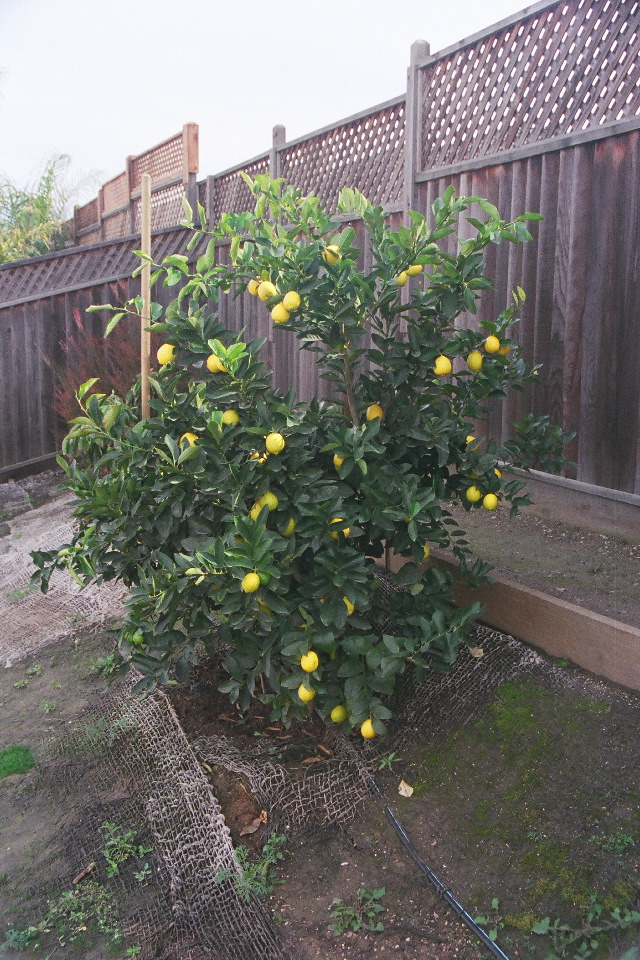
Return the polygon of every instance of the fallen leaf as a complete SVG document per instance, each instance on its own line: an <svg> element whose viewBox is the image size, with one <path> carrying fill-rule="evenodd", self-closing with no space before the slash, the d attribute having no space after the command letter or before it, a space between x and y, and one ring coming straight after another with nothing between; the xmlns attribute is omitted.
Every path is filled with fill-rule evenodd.
<svg viewBox="0 0 640 960"><path fill-rule="evenodd" d="M258 817L242 828L239 832L239 836L243 836L255 833L262 825L268 823L268 817L267 812L263 810Z"/></svg>
<svg viewBox="0 0 640 960"><path fill-rule="evenodd" d="M411 797L414 791L412 787L403 780L401 780L398 787L398 791L401 796L407 797Z"/></svg>
<svg viewBox="0 0 640 960"><path fill-rule="evenodd" d="M471 656L476 658L480 658L484 656L484 650L480 647L472 647L468 649Z"/></svg>
<svg viewBox="0 0 640 960"><path fill-rule="evenodd" d="M72 882L74 885L77 884L87 877L95 868L96 864L91 862L83 871L74 878Z"/></svg>
<svg viewBox="0 0 640 960"><path fill-rule="evenodd" d="M329 756L333 756L333 751L322 743L318 743L318 749L325 753L325 754Z"/></svg>
<svg viewBox="0 0 640 960"><path fill-rule="evenodd" d="M311 764L316 763L323 762L323 758L319 756L313 756L302 760L302 764Z"/></svg>

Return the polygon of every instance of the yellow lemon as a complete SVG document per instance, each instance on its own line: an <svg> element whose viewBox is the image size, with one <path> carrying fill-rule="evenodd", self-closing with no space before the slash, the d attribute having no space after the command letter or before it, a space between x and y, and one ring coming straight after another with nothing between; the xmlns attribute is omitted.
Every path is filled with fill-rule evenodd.
<svg viewBox="0 0 640 960"><path fill-rule="evenodd" d="M261 582L259 575L255 572L249 572L244 577L241 584L241 589L248 594L256 592L260 586Z"/></svg>
<svg viewBox="0 0 640 960"><path fill-rule="evenodd" d="M465 495L466 499L471 503L478 502L482 498L482 494L480 490L474 485L473 485L466 489Z"/></svg>
<svg viewBox="0 0 640 960"><path fill-rule="evenodd" d="M500 478L503 476L501 475L503 475L501 470L497 468L495 468L494 471L495 475Z"/></svg>
<svg viewBox="0 0 640 960"><path fill-rule="evenodd" d="M371 718L367 718L362 724L360 729L362 736L366 739L373 739L376 735Z"/></svg>
<svg viewBox="0 0 640 960"><path fill-rule="evenodd" d="M452 370L452 364L450 359L443 355L441 355L436 358L434 369L436 376L446 376L450 374Z"/></svg>
<svg viewBox="0 0 640 960"><path fill-rule="evenodd" d="M483 507L488 510L491 511L496 509L499 503L499 499L494 493L489 493L484 496L483 501Z"/></svg>
<svg viewBox="0 0 640 960"><path fill-rule="evenodd" d="M430 548L428 544L425 544L423 548L423 560L427 560L429 558L430 554Z"/></svg>
<svg viewBox="0 0 640 960"><path fill-rule="evenodd" d="M261 281L257 288L257 296L264 302L277 294L277 289L273 283L269 281Z"/></svg>
<svg viewBox="0 0 640 960"><path fill-rule="evenodd" d="M273 432L266 436L265 442L266 450L270 453L276 455L282 452L285 446L285 440L281 433Z"/></svg>
<svg viewBox="0 0 640 960"><path fill-rule="evenodd" d="M344 596L343 601L347 609L347 615L349 616L354 613L355 608L354 604L350 601L348 597Z"/></svg>
<svg viewBox="0 0 640 960"><path fill-rule="evenodd" d="M407 284L409 274L407 271L403 271L398 275L396 276L395 281L396 285L401 287Z"/></svg>
<svg viewBox="0 0 640 960"><path fill-rule="evenodd" d="M505 345L500 347L498 351L497 351L500 356L506 356L510 353L511 349L510 345Z"/></svg>
<svg viewBox="0 0 640 960"><path fill-rule="evenodd" d="M317 654L311 649L307 654L303 655L300 660L300 665L303 670L308 673L311 673L316 670L319 665L319 659Z"/></svg>
<svg viewBox="0 0 640 960"><path fill-rule="evenodd" d="M333 458L333 463L336 470L340 469L346 458L336 454L335 454Z"/></svg>
<svg viewBox="0 0 640 960"><path fill-rule="evenodd" d="M269 491L266 491L258 501L261 505L266 504L270 511L275 510L279 503L279 501L276 495Z"/></svg>
<svg viewBox="0 0 640 960"><path fill-rule="evenodd" d="M347 719L348 715L347 708L343 705L338 705L331 710L330 716L331 720L335 723L342 723Z"/></svg>
<svg viewBox="0 0 640 960"><path fill-rule="evenodd" d="M273 611L260 599L258 598L257 603L260 610L267 615L273 615Z"/></svg>
<svg viewBox="0 0 640 960"><path fill-rule="evenodd" d="M485 351L490 354L497 353L500 349L501 344L497 336L492 335L487 337L484 344Z"/></svg>
<svg viewBox="0 0 640 960"><path fill-rule="evenodd" d="M467 435L465 442L468 444L472 442L476 439L475 436L471 435Z"/></svg>
<svg viewBox="0 0 640 960"><path fill-rule="evenodd" d="M323 259L327 264L334 265L339 261L341 257L340 249L337 245L333 244L327 246L324 250L322 254Z"/></svg>
<svg viewBox="0 0 640 960"><path fill-rule="evenodd" d="M407 273L410 277L414 277L419 275L423 270L423 264L411 264L407 269Z"/></svg>
<svg viewBox="0 0 640 960"><path fill-rule="evenodd" d="M482 369L483 359L482 354L478 351L472 351L467 358L467 365L472 372L478 372Z"/></svg>
<svg viewBox="0 0 640 960"><path fill-rule="evenodd" d="M292 516L288 522L286 526L282 532L282 536L287 538L292 536L295 530L296 524L295 520Z"/></svg>
<svg viewBox="0 0 640 960"><path fill-rule="evenodd" d="M259 515L264 504L257 501L252 507L249 513L252 520L256 521Z"/></svg>
<svg viewBox="0 0 640 960"><path fill-rule="evenodd" d="M284 296L282 302L282 306L288 311L292 312L298 309L301 304L301 299L299 294L295 291L289 291Z"/></svg>
<svg viewBox="0 0 640 960"><path fill-rule="evenodd" d="M350 527L344 527L341 532L344 537L349 537L350 533ZM331 524L339 524L344 522L342 517L331 519ZM338 531L331 532L332 537L337 540L339 536Z"/></svg>
<svg viewBox="0 0 640 960"><path fill-rule="evenodd" d="M161 345L157 352L157 360L160 365L165 365L174 361L176 349L174 345L165 343Z"/></svg>
<svg viewBox="0 0 640 960"><path fill-rule="evenodd" d="M371 421L377 418L383 419L384 415L383 409L378 403L373 403L367 407L366 414L366 420Z"/></svg>
<svg viewBox="0 0 640 960"><path fill-rule="evenodd" d="M300 700L306 703L310 702L314 699L316 694L314 689L301 684L298 688L297 692Z"/></svg>
<svg viewBox="0 0 640 960"><path fill-rule="evenodd" d="M180 443L186 439L190 446L194 446L198 438L194 433L190 432L185 432L180 438Z"/></svg>
<svg viewBox="0 0 640 960"><path fill-rule="evenodd" d="M290 316L290 312L286 308L283 303L278 303L271 311L271 316L272 320L276 323L283 323L289 320Z"/></svg>
<svg viewBox="0 0 640 960"><path fill-rule="evenodd" d="M231 409L225 411L222 416L222 420L223 424L233 426L237 425L240 419L239 415L236 410Z"/></svg>
<svg viewBox="0 0 640 960"><path fill-rule="evenodd" d="M226 372L226 368L217 355L211 354L206 361L206 365L208 370L213 373Z"/></svg>
<svg viewBox="0 0 640 960"><path fill-rule="evenodd" d="M247 285L247 290L251 295L256 296L258 295L258 288L260 284L260 281L256 279L251 279Z"/></svg>

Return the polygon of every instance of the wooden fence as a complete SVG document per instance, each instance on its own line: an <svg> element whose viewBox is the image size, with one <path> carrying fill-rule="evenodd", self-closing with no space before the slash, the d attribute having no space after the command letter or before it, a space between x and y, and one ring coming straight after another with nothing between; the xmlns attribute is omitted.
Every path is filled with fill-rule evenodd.
<svg viewBox="0 0 640 960"><path fill-rule="evenodd" d="M547 414L577 435L569 452L577 463L574 478L615 490L640 494L640 4L635 0L546 0L432 57L423 41L413 45L406 94L309 135L287 143L283 127L276 127L269 151L199 183L198 195L212 221L223 212L247 210L251 197L238 171L271 173L315 194L331 207L341 186L357 187L400 221L408 207L428 214L432 201L450 184L461 194L486 196L509 218L528 210L541 211L546 219L535 229L535 242L524 247L501 246L489 254L488 271L495 279L495 290L482 298L480 318L494 316L510 302L510 291L518 283L528 294L518 332L528 362L544 364L538 388L515 394L493 408L488 429L497 440L507 437L510 422L528 411ZM0 466L39 456L53 449L60 432L50 409L51 376L47 363L65 332L73 309L109 299L103 288L129 276L138 237L130 237L0 268L0 332L11 349L1 361ZM221 304L221 316L230 327L268 338L267 355L279 386L295 385L303 399L323 391L312 355L300 351L285 331L274 329L254 299L247 296ZM184 246L179 230L166 229L154 235L155 258Z"/></svg>

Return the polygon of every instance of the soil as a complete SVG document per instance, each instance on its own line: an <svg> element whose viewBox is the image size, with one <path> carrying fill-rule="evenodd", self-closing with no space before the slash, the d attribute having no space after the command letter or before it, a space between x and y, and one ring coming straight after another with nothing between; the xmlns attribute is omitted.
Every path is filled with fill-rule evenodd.
<svg viewBox="0 0 640 960"><path fill-rule="evenodd" d="M549 937L530 933L534 923L559 918L574 929L584 925L594 903L609 921L611 909L640 910L640 737L640 699L612 686L595 683L573 668L546 669L509 679L485 692L466 724L452 723L434 734L425 728L403 748L380 745L373 773L389 807L424 863L472 916L483 915L508 958L559 958ZM337 825L311 824L308 831L290 837L268 903L292 953L299 960L363 960L367 958L419 960L483 960L490 951L464 926L418 868L391 825L383 804L372 796L354 820ZM38 922L49 899L68 889L74 874L65 840L78 807L88 801L79 793L63 808L47 788L48 740L73 727L105 685L91 664L112 649L105 632L93 629L34 651L0 675L0 749L17 743L31 748L39 764L29 772L0 779L0 913L4 928ZM638 547L528 516L517 519L517 534L503 515L493 515L469 535L486 557L501 556L501 569L510 577L637 625ZM327 759L326 728L316 717L283 731L259 704L243 719L217 691L217 671L204 667L185 684L172 688L171 698L189 740L220 733L247 747L260 738L294 776L302 776L310 761L319 770ZM208 772L234 838L258 858L269 833L269 823L257 823L263 810L241 777L214 766ZM357 918L359 899L381 889L381 930L332 932L338 897ZM610 960L640 960L640 926L608 936L596 956ZM58 956L95 959L109 955L100 936L84 947L67 946ZM110 784L99 783L99 802L117 804L123 798L109 796ZM401 780L414 788L411 798L398 794ZM4 512L10 533L14 511ZM1 958L17 955L0 945Z"/></svg>

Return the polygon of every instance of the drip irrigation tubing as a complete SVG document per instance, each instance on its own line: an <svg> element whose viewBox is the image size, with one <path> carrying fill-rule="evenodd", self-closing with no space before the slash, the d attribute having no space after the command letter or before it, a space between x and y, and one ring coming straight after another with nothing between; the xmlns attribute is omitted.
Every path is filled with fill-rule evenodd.
<svg viewBox="0 0 640 960"><path fill-rule="evenodd" d="M487 948L497 960L510 960L500 948L476 922L421 858L403 828L386 802L386 799L373 778L369 775L369 780L373 791L382 802L384 811L388 820L414 862L443 899L452 909L459 918Z"/></svg>

